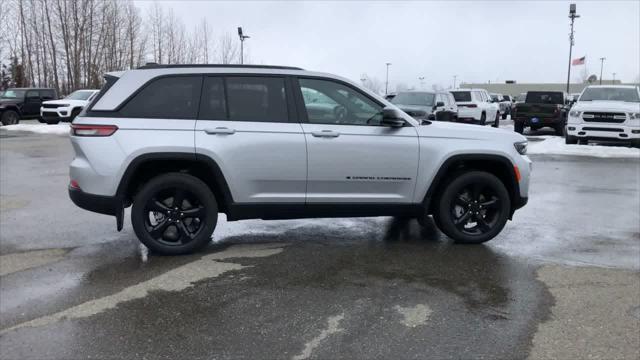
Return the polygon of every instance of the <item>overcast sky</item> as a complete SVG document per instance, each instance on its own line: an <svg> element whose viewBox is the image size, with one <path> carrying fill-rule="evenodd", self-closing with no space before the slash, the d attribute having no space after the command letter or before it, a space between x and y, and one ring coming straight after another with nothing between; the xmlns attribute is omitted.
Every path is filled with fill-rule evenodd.
<svg viewBox="0 0 640 360"><path fill-rule="evenodd" d="M492 82L512 79L518 82L565 82L567 73L569 20L568 15L569 1L475 1L447 2L443 1L405 2L367 1L342 2L324 1L302 2L293 1L279 2L162 1L163 7L171 7L188 27L206 16L215 35L224 32L236 34L236 26L243 26L245 33L252 37L245 42L252 61L267 64L300 66L306 69L334 73L357 81L363 72L384 82L386 62L390 62L390 89L400 82L417 87L419 76L424 76L428 87L434 83L447 87L452 83L453 74L465 82ZM603 77L608 80L615 71L617 80L635 81L640 74L640 1L576 1L580 18L576 20L573 58L586 55L588 72L600 75L600 57L606 57ZM572 81L577 79L582 67L574 66L572 70ZM136 1L145 14L150 4L146 1Z"/></svg>

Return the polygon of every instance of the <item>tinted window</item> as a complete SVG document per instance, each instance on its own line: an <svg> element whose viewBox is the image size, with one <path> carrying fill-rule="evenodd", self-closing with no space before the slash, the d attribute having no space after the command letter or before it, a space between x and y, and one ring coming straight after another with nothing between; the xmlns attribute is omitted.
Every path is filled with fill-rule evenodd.
<svg viewBox="0 0 640 360"><path fill-rule="evenodd" d="M201 107L199 117L201 119L219 120L227 118L226 104L224 90L224 82L222 77L207 77L204 81L202 98L201 99Z"/></svg>
<svg viewBox="0 0 640 360"><path fill-rule="evenodd" d="M38 91L34 90L29 90L28 92L27 90L26 97L27 99L32 98L38 98L38 100L40 96Z"/></svg>
<svg viewBox="0 0 640 360"><path fill-rule="evenodd" d="M365 125L379 126L382 119L382 106L370 99L368 97L352 88L334 81L311 79L300 79L299 81L309 122L319 124Z"/></svg>
<svg viewBox="0 0 640 360"><path fill-rule="evenodd" d="M525 103L549 104L564 104L563 94L559 92L527 92Z"/></svg>
<svg viewBox="0 0 640 360"><path fill-rule="evenodd" d="M24 96L26 92L25 90L21 90L9 89L2 94L2 98L9 99L19 99L24 98Z"/></svg>
<svg viewBox="0 0 640 360"><path fill-rule="evenodd" d="M53 90L40 90L40 97L44 100L52 100L55 98L55 94Z"/></svg>
<svg viewBox="0 0 640 360"><path fill-rule="evenodd" d="M128 117L147 118L188 119L195 119L197 114L199 97L202 79L200 76L176 76L156 79L146 86L125 105L120 112L124 116Z"/></svg>
<svg viewBox="0 0 640 360"><path fill-rule="evenodd" d="M471 98L471 93L468 91L453 91L452 94L456 102L467 102L472 101Z"/></svg>
<svg viewBox="0 0 640 360"><path fill-rule="evenodd" d="M285 83L283 78L267 77L230 77L226 79L227 104L229 119L235 121L250 121L269 122L288 121L288 117L286 101Z"/></svg>
<svg viewBox="0 0 640 360"><path fill-rule="evenodd" d="M433 93L423 92L399 92L391 101L392 103L400 105L410 105L429 106L433 106L434 100L435 95Z"/></svg>

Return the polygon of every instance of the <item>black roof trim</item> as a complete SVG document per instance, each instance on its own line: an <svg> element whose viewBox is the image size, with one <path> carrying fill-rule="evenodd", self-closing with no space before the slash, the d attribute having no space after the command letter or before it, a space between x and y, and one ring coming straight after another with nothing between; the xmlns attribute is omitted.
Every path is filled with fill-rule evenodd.
<svg viewBox="0 0 640 360"><path fill-rule="evenodd" d="M265 65L229 64L165 64L147 63L146 65L138 67L137 69L149 69L172 68L193 68L191 67L200 68L245 68L250 69L254 68L261 69L269 69L292 70L305 70L298 67L283 66Z"/></svg>

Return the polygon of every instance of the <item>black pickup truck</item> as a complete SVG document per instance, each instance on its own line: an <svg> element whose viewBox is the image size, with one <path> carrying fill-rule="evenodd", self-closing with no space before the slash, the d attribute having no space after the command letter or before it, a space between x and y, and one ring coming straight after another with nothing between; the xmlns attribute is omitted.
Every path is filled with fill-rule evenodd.
<svg viewBox="0 0 640 360"><path fill-rule="evenodd" d="M550 127L554 129L557 135L563 136L567 118L568 106L567 97L565 93L558 91L529 91L526 95L525 101L521 103L516 103L512 113L512 118L514 121L514 130L519 133L523 133L525 127L529 127L533 130L537 130L543 127Z"/></svg>

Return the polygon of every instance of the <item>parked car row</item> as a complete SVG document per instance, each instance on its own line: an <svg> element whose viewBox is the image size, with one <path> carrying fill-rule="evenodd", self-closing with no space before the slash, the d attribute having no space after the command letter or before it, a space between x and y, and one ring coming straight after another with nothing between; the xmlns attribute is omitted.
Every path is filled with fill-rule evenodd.
<svg viewBox="0 0 640 360"><path fill-rule="evenodd" d="M100 91L95 89L85 90L78 90L59 100L55 90L48 88L10 88L0 93L0 120L3 125L9 125L16 124L23 119L37 119L41 122L51 124L55 124L61 121L72 121L82 110L96 95Z"/></svg>

